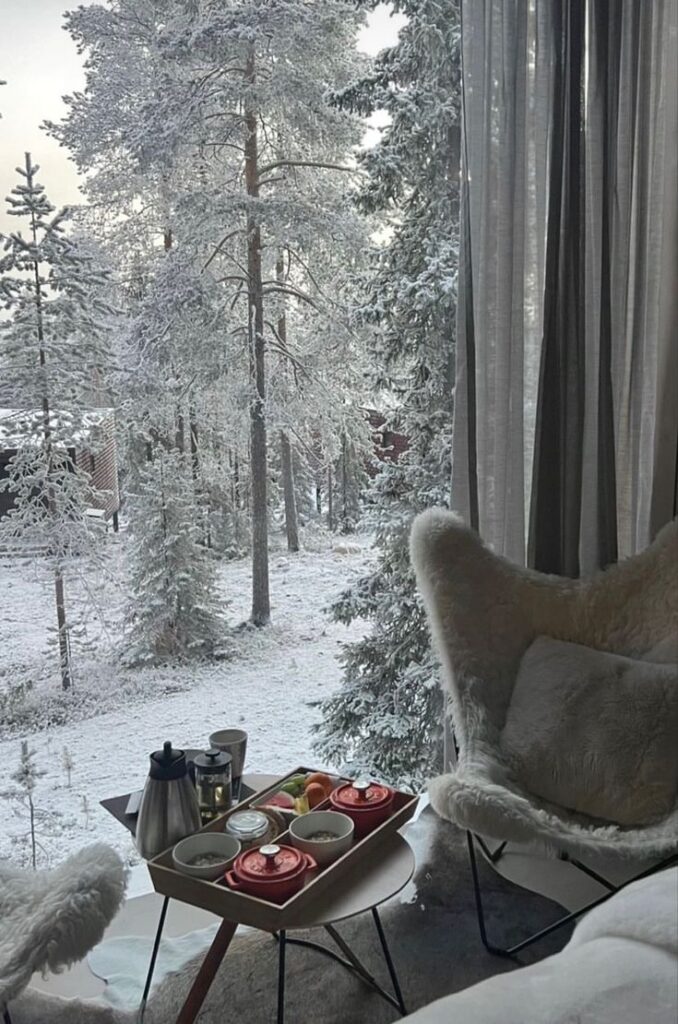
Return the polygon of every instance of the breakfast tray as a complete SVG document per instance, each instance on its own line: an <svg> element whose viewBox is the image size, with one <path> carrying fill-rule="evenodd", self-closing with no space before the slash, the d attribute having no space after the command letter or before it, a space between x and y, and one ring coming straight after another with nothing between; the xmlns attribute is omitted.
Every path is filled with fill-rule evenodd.
<svg viewBox="0 0 678 1024"><path fill-rule="evenodd" d="M383 841L412 817L419 797L395 790L391 817L353 845L345 854L313 875L303 888L283 903L275 903L228 888L224 882L204 880L187 875L175 869L172 860L172 847L147 863L155 890L163 895L199 907L229 920L268 931L277 931L298 918L300 910L304 909L339 880L355 872L361 872L379 860L379 849ZM282 777L273 785L252 795L202 828L200 832L223 831L226 819L234 813L262 803L265 797L277 792L292 776L316 770L300 767ZM276 837L276 842L286 843L287 831ZM324 801L313 810L321 810L329 806L329 801Z"/></svg>

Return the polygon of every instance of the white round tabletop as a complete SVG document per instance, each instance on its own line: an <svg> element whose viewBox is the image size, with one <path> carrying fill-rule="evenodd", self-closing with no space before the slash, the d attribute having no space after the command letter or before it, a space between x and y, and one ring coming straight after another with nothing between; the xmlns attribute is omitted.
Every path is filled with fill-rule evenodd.
<svg viewBox="0 0 678 1024"><path fill-rule="evenodd" d="M405 838L396 831L384 838L379 848L379 856L372 865L362 870L359 876L348 874L338 880L335 888L319 894L312 907L300 908L298 919L284 925L287 930L306 929L335 923L360 914L382 904L402 890L412 878L415 868L414 853ZM243 775L243 781L253 789L263 789L275 782L276 776L257 775Z"/></svg>

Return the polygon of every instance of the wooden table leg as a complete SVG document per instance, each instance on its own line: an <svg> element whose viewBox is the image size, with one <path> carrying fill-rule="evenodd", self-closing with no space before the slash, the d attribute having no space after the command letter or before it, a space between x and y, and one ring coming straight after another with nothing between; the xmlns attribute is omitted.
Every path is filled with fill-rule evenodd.
<svg viewBox="0 0 678 1024"><path fill-rule="evenodd" d="M213 941L205 957L181 1010L176 1020L176 1024L194 1024L220 965L224 958L237 927L235 922L223 920Z"/></svg>

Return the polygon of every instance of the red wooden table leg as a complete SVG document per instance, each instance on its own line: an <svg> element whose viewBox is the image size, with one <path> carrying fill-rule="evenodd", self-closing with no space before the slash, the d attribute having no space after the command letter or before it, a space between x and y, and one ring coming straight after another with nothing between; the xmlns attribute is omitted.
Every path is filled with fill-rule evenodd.
<svg viewBox="0 0 678 1024"><path fill-rule="evenodd" d="M237 927L236 923L224 919L205 957L181 1010L176 1020L176 1024L194 1024L220 965L223 960Z"/></svg>

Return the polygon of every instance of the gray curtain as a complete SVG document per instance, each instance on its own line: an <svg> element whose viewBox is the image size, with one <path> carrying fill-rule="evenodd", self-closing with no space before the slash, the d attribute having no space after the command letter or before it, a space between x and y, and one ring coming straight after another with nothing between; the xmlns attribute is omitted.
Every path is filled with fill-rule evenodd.
<svg viewBox="0 0 678 1024"><path fill-rule="evenodd" d="M676 212L676 0L462 0L464 149L461 256L452 503L497 551L545 570L574 576L644 547L658 528L675 514L678 407Z"/></svg>

